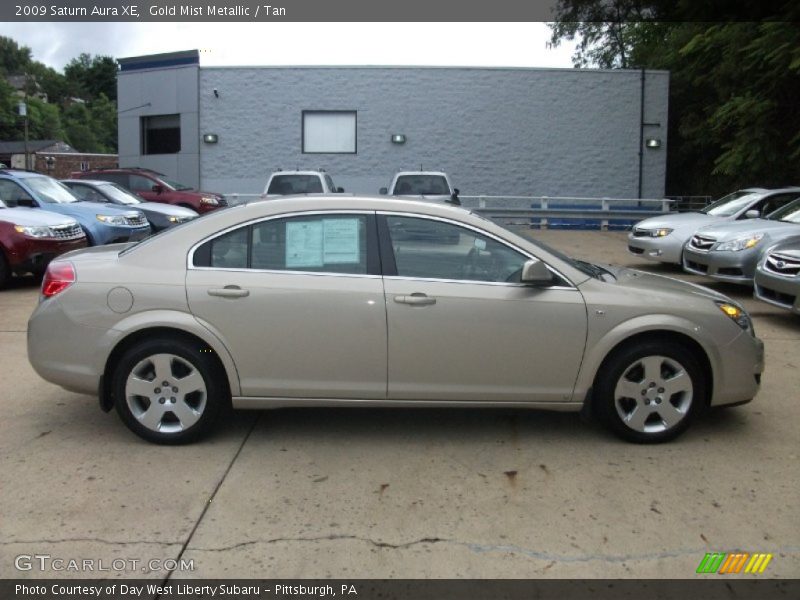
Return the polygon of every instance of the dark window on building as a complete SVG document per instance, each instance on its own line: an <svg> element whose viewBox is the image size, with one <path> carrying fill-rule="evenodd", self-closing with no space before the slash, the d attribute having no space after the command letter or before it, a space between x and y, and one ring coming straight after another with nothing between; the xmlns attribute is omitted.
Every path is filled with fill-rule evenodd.
<svg viewBox="0 0 800 600"><path fill-rule="evenodd" d="M180 152L181 144L180 114L164 115L141 117L141 126L142 154L171 154Z"/></svg>
<svg viewBox="0 0 800 600"><path fill-rule="evenodd" d="M334 153L355 154L357 150L357 111L310 111L302 111L302 153Z"/></svg>

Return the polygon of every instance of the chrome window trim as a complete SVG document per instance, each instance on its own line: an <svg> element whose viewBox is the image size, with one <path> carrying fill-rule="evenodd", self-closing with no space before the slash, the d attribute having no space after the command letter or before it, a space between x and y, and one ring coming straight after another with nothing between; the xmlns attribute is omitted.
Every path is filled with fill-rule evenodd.
<svg viewBox="0 0 800 600"><path fill-rule="evenodd" d="M192 245L187 255L187 270L239 271L250 272L290 273L290 271L282 270L266 270L243 268L199 267L193 265L194 252L205 243L239 228L252 226L259 223L272 220L302 216L331 215L339 214L366 215L375 215L375 210L349 210L339 209L323 210L302 211L258 217L248 221L236 224L208 235L204 238ZM365 276L357 274L325 273L302 271L291 271L291 273L311 274L325 274L359 276ZM374 275L370 277L380 277Z"/></svg>
<svg viewBox="0 0 800 600"><path fill-rule="evenodd" d="M459 227L471 230L483 236L488 237L500 244L530 259L542 260L527 251L508 241L503 239L492 233L469 224L442 217L409 212L382 211L378 209L377 215L421 218L443 222ZM446 282L454 283L483 284L528 287L532 286L522 283L496 282L485 282L473 280L411 277L397 276L385 276L386 279L397 279ZM569 278L546 262L542 261L550 271L571 285L567 286L541 286L541 289L571 289L578 290L576 285Z"/></svg>

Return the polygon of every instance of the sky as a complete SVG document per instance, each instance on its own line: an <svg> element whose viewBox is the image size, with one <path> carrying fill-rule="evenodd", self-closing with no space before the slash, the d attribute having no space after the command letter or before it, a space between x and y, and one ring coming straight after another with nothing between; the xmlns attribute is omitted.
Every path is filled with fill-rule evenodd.
<svg viewBox="0 0 800 600"><path fill-rule="evenodd" d="M0 23L0 34L31 48L34 58L58 70L79 54L108 55L115 58L193 49L201 50L201 66L272 65L409 65L434 66L556 67L571 68L574 43L564 42L557 48L549 48L550 30L544 23L200 23L10 23Z"/></svg>

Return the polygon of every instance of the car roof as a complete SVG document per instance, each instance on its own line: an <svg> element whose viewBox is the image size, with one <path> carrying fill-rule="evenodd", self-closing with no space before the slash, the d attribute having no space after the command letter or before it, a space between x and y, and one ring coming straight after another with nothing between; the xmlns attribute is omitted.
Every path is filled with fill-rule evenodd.
<svg viewBox="0 0 800 600"><path fill-rule="evenodd" d="M44 177L50 177L44 174L32 171L19 170L15 169L0 169L0 175L7 175L13 177L21 178Z"/></svg>
<svg viewBox="0 0 800 600"><path fill-rule="evenodd" d="M240 206L247 207L260 207L269 206L275 208L274 213L284 212L327 211L331 210L346 211L350 210L365 211L425 212L442 216L471 214L470 210L453 205L436 203L428 201L391 197L380 195L318 193L314 194L287 195L274 199L266 199L258 198Z"/></svg>
<svg viewBox="0 0 800 600"><path fill-rule="evenodd" d="M445 176L446 178L446 173L442 171L403 171L396 173L395 178L400 176L413 175L424 175Z"/></svg>
<svg viewBox="0 0 800 600"><path fill-rule="evenodd" d="M271 174L271 176L286 175L313 175L328 174L322 170L282 170L280 171L276 171Z"/></svg>
<svg viewBox="0 0 800 600"><path fill-rule="evenodd" d="M80 179L70 178L59 180L63 183L90 184L88 185L115 185L114 182L104 180L84 179Z"/></svg>

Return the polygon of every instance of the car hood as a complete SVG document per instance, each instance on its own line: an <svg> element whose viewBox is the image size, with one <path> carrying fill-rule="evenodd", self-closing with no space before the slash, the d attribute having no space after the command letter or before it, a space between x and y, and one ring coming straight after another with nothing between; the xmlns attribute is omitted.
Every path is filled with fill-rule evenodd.
<svg viewBox="0 0 800 600"><path fill-rule="evenodd" d="M22 226L45 226L74 225L78 223L73 219L60 214L44 210L27 208L10 208L0 210L0 221L7 222Z"/></svg>
<svg viewBox="0 0 800 600"><path fill-rule="evenodd" d="M172 216L186 218L197 217L198 213L194 210L179 206L153 202L143 202L130 207L131 208L137 210L141 210L148 213L154 213L166 216Z"/></svg>
<svg viewBox="0 0 800 600"><path fill-rule="evenodd" d="M771 237L784 235L800 234L800 224L790 223L775 220L761 219L749 219L745 221L739 221L715 224L698 229L696 233L714 238L721 241L733 239L747 234L763 232L768 233Z"/></svg>
<svg viewBox="0 0 800 600"><path fill-rule="evenodd" d="M635 228L654 229L669 228L674 230L695 229L726 219L698 212L687 212L661 215L645 219L635 224Z"/></svg>
<svg viewBox="0 0 800 600"><path fill-rule="evenodd" d="M670 277L652 274L642 271L614 266L603 265L603 268L612 273L616 279L615 285L628 288L632 291L643 291L659 300L672 296L670 303L674 302L674 295L686 295L696 298L704 298L714 301L732 301L728 297L713 290L696 284Z"/></svg>
<svg viewBox="0 0 800 600"><path fill-rule="evenodd" d="M48 204L46 209L55 212L72 216L77 218L90 216L93 217L98 214L111 215L135 216L141 213L135 209L119 207L105 203L101 203L78 201L80 202L57 204Z"/></svg>

